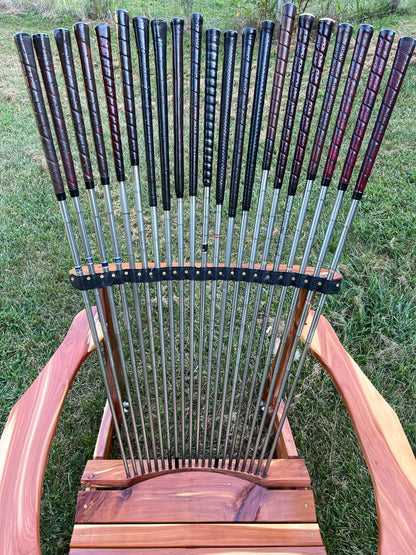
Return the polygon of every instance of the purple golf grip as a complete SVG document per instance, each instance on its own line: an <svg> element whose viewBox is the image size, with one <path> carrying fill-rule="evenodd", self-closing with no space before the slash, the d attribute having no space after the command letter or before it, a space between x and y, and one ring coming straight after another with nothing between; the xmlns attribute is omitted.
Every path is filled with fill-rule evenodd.
<svg viewBox="0 0 416 555"><path fill-rule="evenodd" d="M241 67L240 72L236 119L231 178L228 214L229 217L235 217L238 197L244 141L247 108L250 86L250 80L253 52L256 34L255 28L247 28L243 30L242 41Z"/></svg>
<svg viewBox="0 0 416 555"><path fill-rule="evenodd" d="M389 30L382 30L379 35L373 60L365 91L348 151L344 164L338 188L345 191L350 181L364 137L377 95L379 91L382 79L394 39L395 33Z"/></svg>
<svg viewBox="0 0 416 555"><path fill-rule="evenodd" d="M212 170L214 145L215 123L216 94L217 84L218 56L220 33L218 29L208 29L206 32L206 59L205 82L204 130L203 170L203 183L204 187L210 187L212 180Z"/></svg>
<svg viewBox="0 0 416 555"><path fill-rule="evenodd" d="M144 132L148 181L149 204L152 208L157 205L155 169L153 132L152 107L149 55L149 20L144 17L137 17L133 19L133 24L138 55L141 87L141 95Z"/></svg>
<svg viewBox="0 0 416 555"><path fill-rule="evenodd" d="M183 102L184 87L183 74L183 40L184 20L180 18L175 18L171 20L172 42L173 80L174 122L174 153L175 189L177 198L183 198L184 194L184 136L183 123L184 119Z"/></svg>
<svg viewBox="0 0 416 555"><path fill-rule="evenodd" d="M107 160L105 147L102 129L102 125L97 92L90 45L89 27L84 23L78 23L74 25L74 29L82 70L87 101L97 160L101 181L103 185L109 184L109 178Z"/></svg>
<svg viewBox="0 0 416 555"><path fill-rule="evenodd" d="M190 196L196 196L197 192L198 170L198 154L199 132L199 111L200 89L201 50L202 40L202 32L203 18L201 14L191 14L191 72L190 79L189 130L190 134L189 141L189 165L190 169L189 180L189 192Z"/></svg>
<svg viewBox="0 0 416 555"><path fill-rule="evenodd" d="M283 5L278 47L273 81L269 115L267 129L262 169L265 170L270 170L271 162L277 130L277 126L286 72L291 40L296 14L296 5L288 3Z"/></svg>
<svg viewBox="0 0 416 555"><path fill-rule="evenodd" d="M323 174L322 185L327 186L330 184L338 157L340 148L342 143L354 100L356 94L362 71L374 29L369 25L365 24L360 26L357 36L356 42L344 90L329 150L328 155Z"/></svg>
<svg viewBox="0 0 416 555"><path fill-rule="evenodd" d="M354 199L361 199L372 170L381 144L401 87L412 56L415 48L416 40L410 37L404 37L400 39L393 64L374 128L372 134L359 174L353 195Z"/></svg>
<svg viewBox="0 0 416 555"><path fill-rule="evenodd" d="M268 73L271 47L275 23L271 21L263 21L261 33L254 93L248 148L248 157L246 165L242 206L243 211L247 211L250 209L256 165L264 104Z"/></svg>
<svg viewBox="0 0 416 555"><path fill-rule="evenodd" d="M123 85L123 94L128 140L131 165L136 167L139 163L139 157L137 131L136 116L134 96L133 79L130 42L129 19L128 11L123 10L117 10L115 14L116 26L116 30L118 41L119 58Z"/></svg>
<svg viewBox="0 0 416 555"><path fill-rule="evenodd" d="M110 30L109 26L102 24L98 24L95 29L104 85L111 138L116 176L118 181L125 181L124 163L122 149L121 137L119 121L113 66Z"/></svg>
<svg viewBox="0 0 416 555"><path fill-rule="evenodd" d="M57 46L66 87L67 95L70 107L74 130L76 137L83 175L87 187L93 187L93 175L87 137L79 93L71 44L70 30L61 28L54 31L55 41Z"/></svg>
<svg viewBox="0 0 416 555"><path fill-rule="evenodd" d="M342 23L338 27L335 45L325 93L320 114L311 154L307 175L308 180L315 180L319 164L321 159L323 147L327 133L343 68L352 34L353 28L350 24Z"/></svg>
<svg viewBox="0 0 416 555"><path fill-rule="evenodd" d="M14 36L15 43L32 106L36 122L54 190L58 200L65 200L65 191L54 145L39 78L36 65L31 36L27 33L19 33Z"/></svg>
<svg viewBox="0 0 416 555"><path fill-rule="evenodd" d="M299 18L299 23L297 40L288 94L288 98L283 125L278 157L274 184L274 188L281 188L286 168L293 127L295 118L300 89L309 42L309 38L314 19L313 15L307 14L302 14Z"/></svg>
<svg viewBox="0 0 416 555"><path fill-rule="evenodd" d="M155 57L156 73L157 98L158 112L158 121L160 152L160 160L163 210L170 211L171 207L170 190L169 155L168 107L167 94L167 54L166 49L167 29L167 25L166 21L159 19L151 20L151 25Z"/></svg>
<svg viewBox="0 0 416 555"><path fill-rule="evenodd" d="M225 185L227 174L227 164L230 126L231 106L234 74L236 49L238 33L234 31L226 31L224 34L224 56L222 78L221 102L218 147L217 176L216 187L216 205L222 205L224 200Z"/></svg>
<svg viewBox="0 0 416 555"><path fill-rule="evenodd" d="M320 19L318 26L318 33L316 41L312 64L301 121L289 182L288 194L293 197L296 192L304 159L309 134L315 107L326 56L333 27L334 21L330 19Z"/></svg>
<svg viewBox="0 0 416 555"><path fill-rule="evenodd" d="M46 34L35 34L32 38L42 76L54 127L66 179L71 196L78 196L78 187L72 155L61 103L53 64L49 38Z"/></svg>

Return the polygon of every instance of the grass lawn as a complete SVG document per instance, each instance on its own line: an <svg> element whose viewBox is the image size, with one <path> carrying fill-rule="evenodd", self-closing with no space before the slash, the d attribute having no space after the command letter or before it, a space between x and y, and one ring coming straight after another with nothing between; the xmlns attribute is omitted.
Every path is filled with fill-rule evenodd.
<svg viewBox="0 0 416 555"><path fill-rule="evenodd" d="M0 432L13 405L38 374L63 337L74 315L83 308L81 296L72 293L66 276L72 264L63 230L13 43L13 35L18 31L51 33L55 27L72 25L72 16L67 14L60 19L50 19L35 11L24 15L0 13L0 219ZM328 302L325 312L346 348L398 414L412 447L416 449L416 398L415 371L416 337L416 152L414 147L416 134L416 58L412 62L380 154L345 249L340 268L345 280L342 293ZM371 482L345 409L329 378L319 366L311 361L299 386L291 412L291 421L300 455L306 459L314 487L318 517L329 554L368 554L376 552L377 526ZM41 530L44 553L55 554L67 552L79 479L85 460L91 456L103 406L103 394L94 361L89 361L78 377L69 395L52 449L43 492ZM416 16L395 16L371 22L377 31L386 27L395 29L399 35L416 35ZM231 23L218 21L214 22L222 29Z"/></svg>

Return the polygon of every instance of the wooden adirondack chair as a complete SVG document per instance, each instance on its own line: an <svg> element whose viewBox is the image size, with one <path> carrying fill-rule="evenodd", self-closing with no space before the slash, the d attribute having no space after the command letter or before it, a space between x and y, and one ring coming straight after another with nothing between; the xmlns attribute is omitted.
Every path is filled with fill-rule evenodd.
<svg viewBox="0 0 416 555"><path fill-rule="evenodd" d="M95 28L104 86L96 88L88 25L74 25L81 70L77 76L68 30L58 29L55 35L75 137L68 138L48 36L16 34L16 44L75 265L69 280L82 293L86 309L78 314L59 349L12 411L0 443L0 552L5 554L38 553L40 496L49 449L68 389L87 355L96 351L108 397L93 459L87 462L81 481L70 554L207 553L325 553L316 517L309 475L298 455L286 415L309 349L327 370L347 407L374 484L379 527L379 553L414 554L416 547L416 461L398 419L339 342L328 321L321 314L326 296L339 292L341 278L336 269L349 228L371 172L414 47L414 39L400 39L344 225L336 224L340 205L352 175L386 67L395 34L382 30L372 55L367 56L373 32L369 25L361 25L347 63L352 27L344 23L338 26L331 62L325 62L334 22L322 18L308 56L313 17L303 13L296 22L294 4L283 6L277 49L272 42L274 23L262 23L255 73L251 71L256 31L245 28L241 40L241 55L237 55L238 34L227 30L222 41L219 31L208 28L204 42L201 15L191 15L189 70L184 63L184 21L173 19L171 39L164 21L151 21L153 47L149 47L149 20L141 17L132 20L138 56L142 124L135 118L139 95L134 93L128 13L117 11L116 23L122 88L117 90L109 27L100 24ZM330 216L323 209L360 80L364 91ZM85 220L70 149L72 140L77 150L93 217ZM106 104L118 192L110 185L105 140L99 105ZM74 234L48 117L51 118L80 233ZM119 121L117 95L122 92L132 173L125 172L122 146L126 139ZM331 138L318 198L312 195L327 134ZM296 194L306 151L310 159L302 201ZM289 157L292 161L284 210L277 209ZM98 168L103 194L95 195L93 166ZM177 210L171 208L170 173L174 176ZM325 270L331 236L339 242ZM86 102L81 101L77 80L82 72ZM261 181L256 174L260 149L264 149ZM244 172L241 213L237 209L242 168ZM317 123L313 142L307 146L315 110ZM276 167L274 187L266 187L271 166ZM222 218L224 198L228 198L227 232ZM324 91L320 114L315 108L320 87ZM212 178L216 181L215 209L210 195ZM85 250L86 266L82 266L77 240ZM274 158L276 132L282 133L278 153ZM338 109L334 109L340 81L343 91ZM276 52L275 74L269 69L271 53ZM89 114L90 129L87 133L82 112ZM115 263L107 263L106 248L111 249ZM295 22L298 32L290 65ZM311 218L307 209L313 199L317 202ZM46 112L41 78L51 113ZM256 215L251 208L253 193L257 199ZM140 180L147 181L148 203ZM204 117L200 142L200 104ZM160 183L163 212L158 209ZM93 264L96 250L102 264ZM198 194L198 180L203 183L203 194ZM291 149L295 126L299 134ZM97 155L91 163L92 144Z"/></svg>

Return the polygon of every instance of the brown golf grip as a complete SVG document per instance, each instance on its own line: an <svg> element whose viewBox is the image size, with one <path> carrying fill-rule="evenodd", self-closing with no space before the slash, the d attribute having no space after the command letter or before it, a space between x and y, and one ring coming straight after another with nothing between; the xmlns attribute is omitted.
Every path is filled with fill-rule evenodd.
<svg viewBox="0 0 416 555"><path fill-rule="evenodd" d="M191 73L190 77L189 134L189 192L190 196L196 196L197 192L198 168L199 121L200 80L201 58L202 31L203 19L202 15L195 13L191 15Z"/></svg>
<svg viewBox="0 0 416 555"><path fill-rule="evenodd" d="M390 30L382 30L379 35L373 60L365 91L363 97L354 131L352 136L342 172L338 188L340 190L346 190L351 179L351 176L356 163L358 154L360 150L376 98L380 88L381 82L394 39L395 33Z"/></svg>
<svg viewBox="0 0 416 555"><path fill-rule="evenodd" d="M65 200L65 191L50 128L49 122L43 97L34 54L31 36L27 33L18 33L14 37L16 47L33 110L43 149L54 190L58 200Z"/></svg>
<svg viewBox="0 0 416 555"><path fill-rule="evenodd" d="M109 180L108 167L105 147L102 128L102 124L100 112L94 71L91 53L89 29L88 25L84 23L76 23L74 28L83 76L85 90L96 155L97 163L102 185L109 185Z"/></svg>
<svg viewBox="0 0 416 555"><path fill-rule="evenodd" d="M53 64L49 38L46 34L35 34L32 38L42 76L54 127L66 179L71 196L79 196L78 187L72 155L61 103Z"/></svg>
<svg viewBox="0 0 416 555"><path fill-rule="evenodd" d="M342 23L338 27L335 45L325 93L315 135L311 156L307 173L307 180L315 180L322 153L323 148L329 125L343 68L352 34L353 28L350 24Z"/></svg>
<svg viewBox="0 0 416 555"><path fill-rule="evenodd" d="M393 110L412 56L415 48L415 39L408 37L402 37L399 42L395 57L386 88L369 144L359 174L353 196L354 199L361 199L372 170L381 144Z"/></svg>
<svg viewBox="0 0 416 555"><path fill-rule="evenodd" d="M123 157L116 93L114 77L110 30L109 26L102 24L95 26L95 31L99 53L105 92L112 146L117 182L125 181L124 162Z"/></svg>
<svg viewBox="0 0 416 555"><path fill-rule="evenodd" d="M175 189L177 198L183 198L184 194L184 124L183 97L184 91L183 68L183 40L184 20L180 18L171 19L172 43L173 88L174 122L174 155Z"/></svg>
<svg viewBox="0 0 416 555"><path fill-rule="evenodd" d="M282 8L282 13L278 46L271 96L269 117L267 127L265 146L262 169L265 170L270 170L271 163L274 147L280 108L290 48L291 39L296 15L296 5L289 3L285 3Z"/></svg>

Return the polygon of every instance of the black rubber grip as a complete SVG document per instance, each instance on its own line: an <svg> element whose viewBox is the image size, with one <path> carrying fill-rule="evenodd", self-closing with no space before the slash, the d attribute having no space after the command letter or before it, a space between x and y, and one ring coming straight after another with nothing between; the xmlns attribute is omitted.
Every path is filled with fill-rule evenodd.
<svg viewBox="0 0 416 555"><path fill-rule="evenodd" d="M259 140L260 136L264 104L269 66L270 54L273 36L274 26L274 22L270 21L263 21L261 33L254 92L254 96L250 128L248 148L248 156L246 166L243 195L242 208L244 212L250 210L256 166Z"/></svg>
<svg viewBox="0 0 416 555"><path fill-rule="evenodd" d="M74 25L74 30L81 64L90 120L96 153L97 163L102 184L108 184L109 180L108 167L104 140L103 136L102 125L97 93L95 77L91 53L89 27L84 23L78 23Z"/></svg>
<svg viewBox="0 0 416 555"><path fill-rule="evenodd" d="M172 41L173 89L174 123L174 155L175 189L177 198L183 198L184 194L184 126L183 97L184 91L183 68L183 40L184 20L180 18L175 18L171 20Z"/></svg>
<svg viewBox="0 0 416 555"><path fill-rule="evenodd" d="M108 117L115 168L116 176L118 181L125 181L124 163L118 112L116 92L114 77L110 29L108 25L100 24L95 27L95 31L101 66L107 106Z"/></svg>
<svg viewBox="0 0 416 555"><path fill-rule="evenodd" d="M241 67L240 72L236 119L231 178L228 215L230 217L235 217L236 213L242 162L247 109L250 86L250 81L253 53L256 35L256 30L253 28L247 28L243 30L242 43Z"/></svg>
<svg viewBox="0 0 416 555"><path fill-rule="evenodd" d="M191 14L191 63L190 86L189 123L189 192L190 196L196 196L197 192L198 170L198 155L199 133L199 112L200 90L201 49L203 17L199 14Z"/></svg>
<svg viewBox="0 0 416 555"><path fill-rule="evenodd" d="M322 184L328 185L331 181L347 125L358 86L370 43L374 30L370 25L365 24L360 26L358 33L354 50L338 114L323 174Z"/></svg>
<svg viewBox="0 0 416 555"><path fill-rule="evenodd" d="M352 25L345 23L341 23L338 27L335 44L324 97L313 144L311 156L307 173L308 180L315 180L321 158L326 136L336 97L339 84L347 54L349 45L353 30Z"/></svg>
<svg viewBox="0 0 416 555"><path fill-rule="evenodd" d="M284 120L277 162L274 184L274 188L281 188L282 186L287 164L292 134L301 85L308 48L310 34L314 19L313 15L307 14L302 14L299 18L299 23L297 39L292 69Z"/></svg>
<svg viewBox="0 0 416 555"><path fill-rule="evenodd" d="M47 34L35 34L32 38L42 76L48 102L57 139L59 149L66 179L70 194L74 196L78 195L78 186L68 135L62 108L52 57L49 38Z"/></svg>
<svg viewBox="0 0 416 555"><path fill-rule="evenodd" d="M155 167L153 129L151 88L149 58L149 20L144 17L136 17L133 20L137 50L138 54L141 89L142 110L143 118L145 145L147 171L148 179L149 205L152 207L157 205Z"/></svg>
<svg viewBox="0 0 416 555"><path fill-rule="evenodd" d="M33 110L43 149L55 194L59 200L65 200L65 191L54 145L41 87L34 54L31 36L27 33L18 33L14 37L16 47Z"/></svg>
<svg viewBox="0 0 416 555"><path fill-rule="evenodd" d="M392 30L382 30L379 35L373 60L365 91L363 97L356 123L342 171L338 188L341 190L346 190L349 184L366 131L368 124L379 90L393 42L395 34Z"/></svg>
<svg viewBox="0 0 416 555"><path fill-rule="evenodd" d="M68 29L60 29L54 30L55 41L57 46L66 87L67 95L70 107L74 130L77 142L81 165L85 182L89 184L93 183L93 175L87 137L76 75L72 49L70 33Z"/></svg>
<svg viewBox="0 0 416 555"><path fill-rule="evenodd" d="M296 192L305 155L307 144L309 134L320 85L321 79L334 22L332 19L325 18L320 20L318 24L318 33L315 46L306 94L294 156L292 166L289 182L288 195L294 196Z"/></svg>
<svg viewBox="0 0 416 555"><path fill-rule="evenodd" d="M206 49L205 84L204 126L204 140L203 163L203 183L204 187L210 187L212 180L212 171L215 131L215 120L216 98L217 82L218 56L220 36L220 31L216 29L208 29L206 32Z"/></svg>
<svg viewBox="0 0 416 555"><path fill-rule="evenodd" d="M353 198L360 199L363 194L372 170L381 144L399 93L412 56L415 49L416 40L410 37L404 37L400 39L393 64L382 101L372 133L370 141L360 170L355 189L353 194Z"/></svg>
<svg viewBox="0 0 416 555"><path fill-rule="evenodd" d="M128 11L123 10L117 10L115 14L116 28L118 43L119 58L123 88L124 105L131 165L136 167L139 163L139 156L137 130L132 67L130 42L129 19Z"/></svg>
<svg viewBox="0 0 416 555"><path fill-rule="evenodd" d="M294 4L287 3L283 5L276 61L273 82L270 106L262 168L265 170L270 170L274 147L281 102L282 98L285 78L292 34L296 15L296 8Z"/></svg>
<svg viewBox="0 0 416 555"><path fill-rule="evenodd" d="M166 21L160 19L156 19L151 22L155 58L158 114L158 121L160 152L160 159L163 209L169 212L171 208L170 191L169 152L168 108L167 91L167 54L166 50L167 30L167 25Z"/></svg>
<svg viewBox="0 0 416 555"><path fill-rule="evenodd" d="M224 53L222 77L220 120L218 144L218 157L217 168L216 191L216 205L222 205L224 200L225 186L227 175L227 167L230 126L231 106L233 86L236 48L238 35L236 31L226 31L224 34Z"/></svg>

